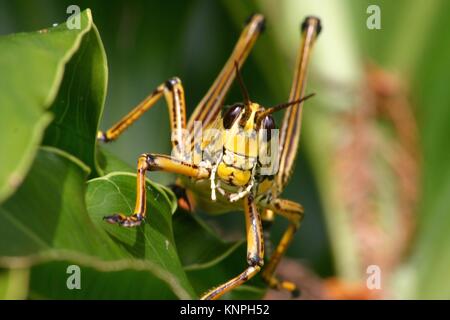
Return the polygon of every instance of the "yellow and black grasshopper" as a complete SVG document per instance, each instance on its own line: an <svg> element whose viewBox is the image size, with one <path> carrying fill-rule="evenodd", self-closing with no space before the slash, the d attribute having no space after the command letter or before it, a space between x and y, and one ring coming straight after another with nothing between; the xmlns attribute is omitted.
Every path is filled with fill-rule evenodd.
<svg viewBox="0 0 450 320"><path fill-rule="evenodd" d="M301 25L302 35L289 102L270 108L265 108L250 100L239 72L256 40L264 28L264 17L260 14L254 14L249 19L230 57L210 89L198 105L187 123L183 88L179 78L172 78L159 86L133 110L107 131L98 133L98 139L105 142L114 140L164 95L168 106L172 135L173 152L171 156L151 153L142 154L138 159L137 178L137 199L134 213L129 216L119 213L106 217L105 221L127 227L139 226L146 217L146 198L145 177L146 171L164 171L179 174L175 189L177 194L183 198L178 201L186 208L200 207L208 212L217 213L243 209L246 217L248 267L236 277L204 294L201 299L216 299L251 278L260 271L264 263L264 245L262 221L272 221L276 213L290 220L290 224L262 272L262 277L272 288L285 289L294 294L299 291L293 283L275 278L275 270L299 226L303 216L303 208L299 203L279 198L291 175L299 143L303 101L312 95L304 97L307 69L313 44L321 29L320 20L315 17L307 17ZM224 99L236 75L245 101L234 105L222 112ZM286 109L280 130L278 135L271 113ZM268 153L271 157L262 157Z"/></svg>

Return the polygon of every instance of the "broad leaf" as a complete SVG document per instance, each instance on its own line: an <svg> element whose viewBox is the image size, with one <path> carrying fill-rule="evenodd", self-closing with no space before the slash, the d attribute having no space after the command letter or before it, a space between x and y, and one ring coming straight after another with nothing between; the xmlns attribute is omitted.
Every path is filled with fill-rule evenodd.
<svg viewBox="0 0 450 320"><path fill-rule="evenodd" d="M45 132L43 144L53 146L63 150L77 157L91 168L91 175L97 175L98 171L95 148L96 144L96 134L106 95L107 81L107 68L105 52L97 29L90 18L87 22L89 26L88 32L84 36L76 53L66 66L65 74L56 98L50 109L54 114L54 119Z"/></svg>
<svg viewBox="0 0 450 320"><path fill-rule="evenodd" d="M21 33L0 37L0 102L0 156L0 202L12 194L22 182L32 163L42 139L44 130L53 117L48 110L55 98L64 75L68 76L64 71L65 65L75 54L83 42L84 36L88 35L92 45L96 42L95 33L90 32L92 25L91 11L87 10L81 14L81 28L69 30L65 23L55 27L31 33ZM101 63L95 68L98 72L97 78L104 77ZM93 123L99 119L79 119L79 122ZM92 85L94 90L100 86L94 85L86 76L86 81Z"/></svg>
<svg viewBox="0 0 450 320"><path fill-rule="evenodd" d="M170 196L161 188L149 184L149 197L148 208L152 215L152 224L147 224L135 229L127 229L109 225L102 220L103 215L112 213L120 210L129 213L129 199L133 198L135 177L129 174L117 174L93 180L88 184L87 195L88 213L83 199L86 191L85 180L88 170L82 163L67 154L52 148L45 148L40 151L27 178L17 192L0 207L0 266L13 269L19 268L34 267L31 273L31 296L54 298L189 298L195 297L177 256L172 234L171 217L173 207ZM71 264L79 265L82 271L81 286L92 290L68 290L66 283L67 278L66 269ZM117 283L111 280L117 278Z"/></svg>

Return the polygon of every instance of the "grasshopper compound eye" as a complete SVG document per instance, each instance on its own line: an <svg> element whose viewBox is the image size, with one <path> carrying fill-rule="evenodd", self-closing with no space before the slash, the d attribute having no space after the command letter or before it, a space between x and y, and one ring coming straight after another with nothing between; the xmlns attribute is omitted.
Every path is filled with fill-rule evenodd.
<svg viewBox="0 0 450 320"><path fill-rule="evenodd" d="M234 104L236 105L231 106L225 113L223 117L223 127L226 129L230 129L240 114L244 107L244 105L240 104Z"/></svg>
<svg viewBox="0 0 450 320"><path fill-rule="evenodd" d="M271 139L271 130L277 129L276 128L276 126L275 121L271 115L267 115L262 121L261 126L262 124L262 129L266 130L266 133L267 141L270 141Z"/></svg>

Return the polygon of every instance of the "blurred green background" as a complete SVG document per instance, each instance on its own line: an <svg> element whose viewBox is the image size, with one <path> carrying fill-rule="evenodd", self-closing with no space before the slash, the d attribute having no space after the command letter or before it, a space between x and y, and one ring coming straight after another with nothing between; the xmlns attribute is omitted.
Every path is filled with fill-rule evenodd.
<svg viewBox="0 0 450 320"><path fill-rule="evenodd" d="M333 127L333 116L364 103L358 94L363 86L365 62L370 61L386 71L394 73L407 87L419 130L419 145L422 167L417 204L413 214L418 223L406 255L397 266L389 286L394 298L450 298L450 276L447 272L450 266L450 155L448 144L450 133L450 35L449 30L450 4L447 0L381 1L303 1L299 0L270 1L266 0L238 1L75 1L0 1L0 34L37 30L65 20L67 5L76 4L82 9L90 8L106 49L109 71L108 93L101 128L106 129L162 82L173 76L179 76L184 84L189 113L194 108L215 78L232 49L246 18L253 12L260 12L266 16L266 32L258 41L242 71L252 99L266 106L287 101L300 36L299 26L305 15L313 14L322 18L323 30L315 49L307 92L315 92L318 97L306 105L301 144L295 173L283 197L302 202L306 210L306 218L288 253L322 277L337 276L350 279L361 278L361 272L354 261L355 251L347 241L353 236L345 221L336 219L338 200L333 198L331 189L339 188L339 183L328 172L332 156L326 146L340 143L339 130ZM106 147L133 166L138 155L144 152L170 152L169 124L164 102L159 102L157 107L149 112L119 140ZM234 214L207 220L226 238L242 237L244 218ZM381 8L381 30L370 30L366 27L367 9L373 3ZM162 184L172 183L174 176L158 173L151 177ZM229 104L241 100L239 92L234 86L226 100ZM275 238L280 236L286 223L280 220L275 225ZM394 233L403 228L400 223L389 230Z"/></svg>

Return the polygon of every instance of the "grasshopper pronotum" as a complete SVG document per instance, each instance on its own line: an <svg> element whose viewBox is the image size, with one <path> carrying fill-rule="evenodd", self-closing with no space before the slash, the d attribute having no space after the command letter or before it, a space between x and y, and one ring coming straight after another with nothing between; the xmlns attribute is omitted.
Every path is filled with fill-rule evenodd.
<svg viewBox="0 0 450 320"><path fill-rule="evenodd" d="M216 299L251 278L260 271L264 263L264 245L262 221L272 222L276 213L290 220L290 224L262 272L262 277L272 288L285 289L295 295L298 291L293 282L277 280L275 270L300 224L303 217L303 208L299 203L279 198L291 175L299 143L303 101L312 95L305 96L306 74L312 47L321 29L320 20L315 17L307 17L301 25L302 36L289 102L270 108L265 108L250 99L239 72L256 40L264 28L264 17L260 14L254 14L249 19L230 57L211 87L196 108L187 123L183 88L179 78L172 78L159 86L133 110L107 131L98 133L98 139L105 142L115 140L135 121L164 95L168 106L172 135L173 152L171 156L151 153L142 154L138 159L137 172L137 199L134 213L129 216L120 213L105 217L106 221L128 227L139 226L146 217L146 200L145 177L146 171L165 171L181 175L173 188L179 199L179 204L190 211L196 206L213 213L244 209L247 229L247 268L234 278L204 294L201 299ZM237 75L245 102L235 104L221 114L224 98ZM286 109L279 135L274 135L275 122L270 113ZM274 156L267 161L260 155L268 150ZM268 163L273 170L263 170ZM272 144L276 136L278 144Z"/></svg>

